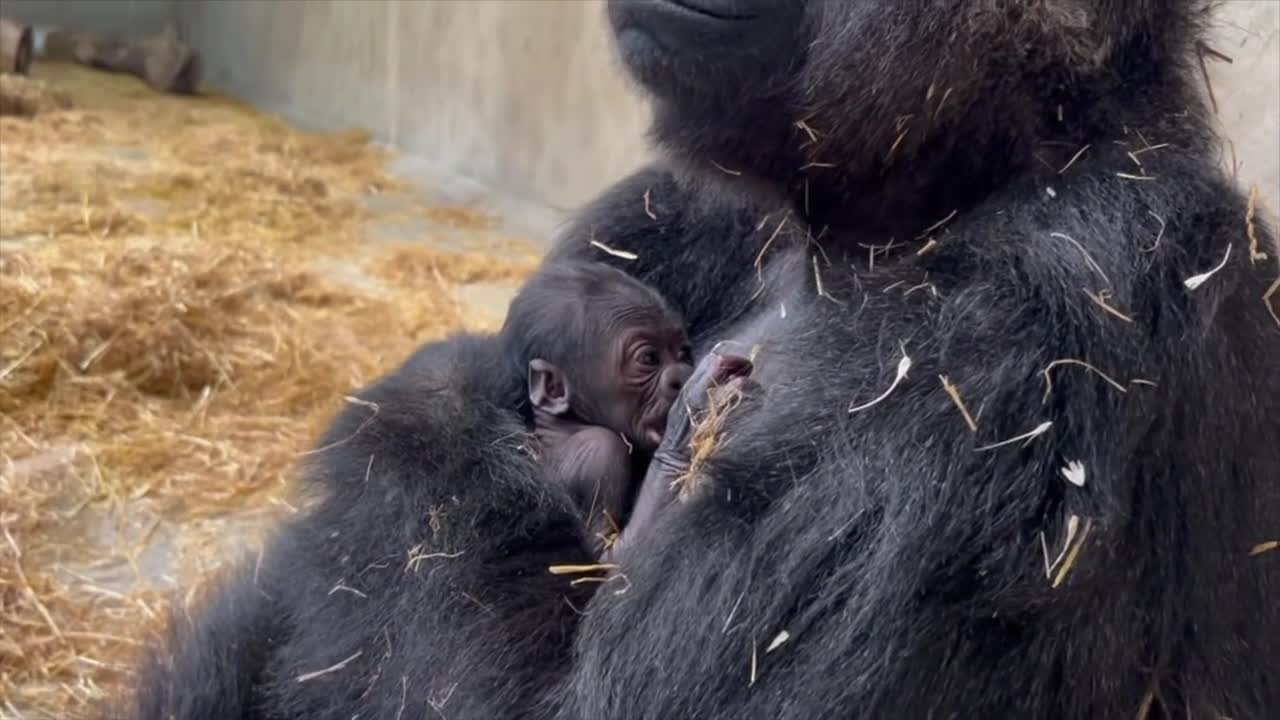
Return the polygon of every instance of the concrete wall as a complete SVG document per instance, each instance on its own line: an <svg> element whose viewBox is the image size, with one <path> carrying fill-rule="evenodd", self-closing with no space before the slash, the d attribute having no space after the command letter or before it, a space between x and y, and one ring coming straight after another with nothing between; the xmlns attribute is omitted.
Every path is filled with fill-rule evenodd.
<svg viewBox="0 0 1280 720"><path fill-rule="evenodd" d="M320 129L360 125L412 155L412 172L445 187L489 188L561 211L575 208L649 155L643 135L648 113L616 68L599 0L4 0L4 13L48 21L79 22L92 29L150 32L175 16L181 34L204 54L209 82L304 125ZM1212 45L1235 59L1231 64L1207 61L1226 136L1233 140L1241 184L1257 184L1273 209L1280 203L1280 0L1229 0L1218 12Z"/></svg>
<svg viewBox="0 0 1280 720"><path fill-rule="evenodd" d="M307 2L227 2L200 0L179 3L180 31L205 54L209 80L271 110L321 128L360 123L378 137L418 156L443 175L462 174L509 192L566 210L586 200L612 179L622 176L645 155L646 112L615 66L600 2L579 0L454 1L314 0Z"/></svg>
<svg viewBox="0 0 1280 720"><path fill-rule="evenodd" d="M1211 46L1232 58L1231 63L1207 59L1211 87L1219 109L1218 116L1224 137L1229 140L1224 153L1224 165L1232 168L1233 152L1239 181L1246 187L1256 183L1273 217L1280 211L1280 0L1232 0L1224 4L1215 17Z"/></svg>
<svg viewBox="0 0 1280 720"><path fill-rule="evenodd" d="M650 155L643 134L648 118L646 108L622 77L610 48L600 0L311 0L307 2L195 0L177 3L181 31L207 56L210 80L270 109L322 128L358 123L425 162L418 170L437 177L467 176L500 190L563 210L576 207ZM1218 12L1213 45L1234 58L1235 63L1208 62L1225 132L1234 140L1242 184L1257 183L1273 208L1280 206L1280 0L1237 0L1226 2Z"/></svg>
<svg viewBox="0 0 1280 720"><path fill-rule="evenodd" d="M132 36L159 32L176 20L175 4L180 0L4 0L0 5L0 11L6 16L20 19L31 24L75 27L79 29L87 29L119 36Z"/></svg>

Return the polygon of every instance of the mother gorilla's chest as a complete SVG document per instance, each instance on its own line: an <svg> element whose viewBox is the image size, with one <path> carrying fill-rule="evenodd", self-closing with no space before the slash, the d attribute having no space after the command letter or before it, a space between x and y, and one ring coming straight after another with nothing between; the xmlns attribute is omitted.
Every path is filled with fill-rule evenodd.
<svg viewBox="0 0 1280 720"><path fill-rule="evenodd" d="M861 283L850 264L835 264L800 248L777 252L768 265L745 274L743 282L752 286L752 297L745 307L726 309L721 320L693 337L699 358L716 351L747 356L753 360L758 396L737 404L723 420L724 442L717 455L721 460L749 465L768 475L768 468L781 462L790 465L804 455L812 463L815 450L846 429L850 401L856 388L865 381L865 371L876 372L876 361L857 361L858 356L874 351L859 328L868 324L867 303L854 294ZM802 469L793 465L786 470L791 475Z"/></svg>

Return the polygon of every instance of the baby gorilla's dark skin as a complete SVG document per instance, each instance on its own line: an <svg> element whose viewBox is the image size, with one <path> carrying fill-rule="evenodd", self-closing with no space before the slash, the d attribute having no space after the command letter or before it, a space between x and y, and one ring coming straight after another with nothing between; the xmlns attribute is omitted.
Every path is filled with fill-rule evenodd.
<svg viewBox="0 0 1280 720"><path fill-rule="evenodd" d="M599 551L626 521L639 481L661 443L670 411L692 371L683 322L656 292L628 275L604 266L573 265L547 267L528 282L511 304L501 336L515 367L527 372L527 418L531 421L537 455L555 481L563 484L582 511L587 527ZM664 456L676 457L680 450L664 451Z"/></svg>

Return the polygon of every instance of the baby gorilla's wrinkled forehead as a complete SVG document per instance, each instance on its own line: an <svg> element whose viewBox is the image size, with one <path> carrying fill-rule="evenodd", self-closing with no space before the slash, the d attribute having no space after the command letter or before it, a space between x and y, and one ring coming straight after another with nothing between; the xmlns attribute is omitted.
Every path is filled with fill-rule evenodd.
<svg viewBox="0 0 1280 720"><path fill-rule="evenodd" d="M684 328L664 304L655 303L652 299L619 296L615 298L603 300L598 306L588 311L583 330L583 358L587 360L600 360L604 351L612 350L614 346L627 346L641 339L664 345L683 342Z"/></svg>
<svg viewBox="0 0 1280 720"><path fill-rule="evenodd" d="M613 340L640 332L661 335L660 342L683 341L684 327L681 317L656 291L626 273L606 265L593 263L556 263L543 268L528 281L511 303L502 333L513 362L523 369L532 358L542 358L565 367L586 367L600 361L601 353L616 344Z"/></svg>

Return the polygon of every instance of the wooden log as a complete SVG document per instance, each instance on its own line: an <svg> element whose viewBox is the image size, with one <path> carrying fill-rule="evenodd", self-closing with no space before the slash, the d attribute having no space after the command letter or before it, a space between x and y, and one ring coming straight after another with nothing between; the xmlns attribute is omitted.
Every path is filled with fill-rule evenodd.
<svg viewBox="0 0 1280 720"><path fill-rule="evenodd" d="M23 74L28 73L32 57L33 42L31 27L16 21L0 17L0 72Z"/></svg>

